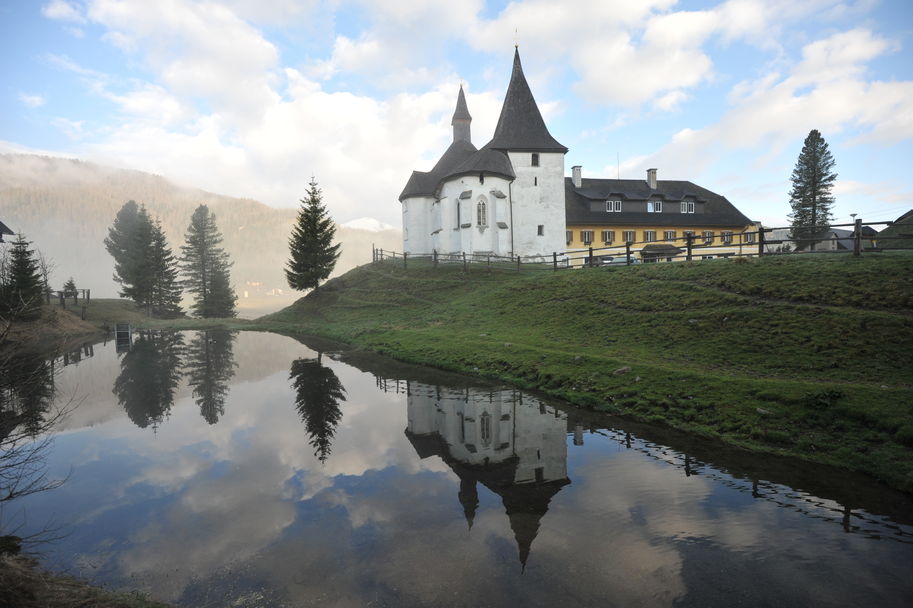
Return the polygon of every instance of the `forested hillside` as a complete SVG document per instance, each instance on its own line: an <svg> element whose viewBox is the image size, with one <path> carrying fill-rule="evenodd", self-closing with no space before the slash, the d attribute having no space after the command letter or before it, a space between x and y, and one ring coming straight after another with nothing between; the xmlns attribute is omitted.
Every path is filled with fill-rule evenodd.
<svg viewBox="0 0 913 608"><path fill-rule="evenodd" d="M76 160L28 155L0 155L0 219L16 232L21 231L54 263L53 286L59 288L68 277L73 276L78 286L91 288L93 293L103 297L116 296L118 286L112 281L113 263L102 243L118 209L129 199L146 206L152 216L160 218L172 249L178 254L193 210L200 204L207 204L216 215L217 224L224 237L224 245L233 260L232 279L238 294L240 308L279 308L297 295L289 293L282 268L288 256L288 239L296 208L276 209L250 199L239 199L175 185L161 176L135 171L110 168ZM371 260L371 242L389 249L402 249L399 230L375 232L339 227L337 237L342 244L342 254L334 274L340 274L357 265ZM302 177L302 196L308 178ZM276 295L281 288L285 296Z"/></svg>

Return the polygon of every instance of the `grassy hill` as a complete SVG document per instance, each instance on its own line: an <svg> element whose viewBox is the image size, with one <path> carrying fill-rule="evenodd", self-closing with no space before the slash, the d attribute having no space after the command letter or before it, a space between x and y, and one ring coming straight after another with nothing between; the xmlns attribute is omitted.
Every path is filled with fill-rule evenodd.
<svg viewBox="0 0 913 608"><path fill-rule="evenodd" d="M260 319L265 328L326 336L409 361L500 379L557 396L579 405L664 424L751 449L792 455L866 472L910 492L913 487L913 255L900 253L858 258L819 255L586 269L558 272L473 269L465 275L459 265L434 268L413 262L407 271L389 262L359 267L335 279L287 309Z"/></svg>

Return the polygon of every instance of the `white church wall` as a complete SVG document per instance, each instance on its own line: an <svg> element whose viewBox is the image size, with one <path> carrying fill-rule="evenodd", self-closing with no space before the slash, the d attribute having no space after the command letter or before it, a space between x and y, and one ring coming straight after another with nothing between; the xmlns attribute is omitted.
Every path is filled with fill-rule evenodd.
<svg viewBox="0 0 913 608"><path fill-rule="evenodd" d="M541 469L541 481L552 481L567 478L567 414L548 406L535 399L525 395L522 404L518 403L516 409L516 434L514 438L514 451L519 459L515 477L515 483L529 483L537 481L536 469Z"/></svg>
<svg viewBox="0 0 913 608"><path fill-rule="evenodd" d="M565 250L565 230L564 153L538 153L539 166L532 166L533 152L509 152L508 154L517 178L512 182L514 255L550 257L553 253ZM543 234L539 236L539 226L543 226Z"/></svg>
<svg viewBox="0 0 913 608"><path fill-rule="evenodd" d="M410 197L402 201L403 229L403 251L411 255L418 254L430 254L432 250L431 241L431 209L433 201L432 197Z"/></svg>

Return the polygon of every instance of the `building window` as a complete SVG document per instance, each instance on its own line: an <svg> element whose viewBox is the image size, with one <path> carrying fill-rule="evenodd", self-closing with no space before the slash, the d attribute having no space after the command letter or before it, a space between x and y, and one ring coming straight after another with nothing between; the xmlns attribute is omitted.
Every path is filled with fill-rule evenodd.
<svg viewBox="0 0 913 608"><path fill-rule="evenodd" d="M681 213L695 213L695 206L694 201L681 201Z"/></svg>
<svg viewBox="0 0 913 608"><path fill-rule="evenodd" d="M644 242L652 242L656 241L656 231L652 230L647 230L643 232L644 238Z"/></svg>
<svg viewBox="0 0 913 608"><path fill-rule="evenodd" d="M621 212L621 200L606 200L606 212Z"/></svg>
<svg viewBox="0 0 913 608"><path fill-rule="evenodd" d="M455 224L454 229L459 229L461 225L461 203L458 198L455 202Z"/></svg>
<svg viewBox="0 0 913 608"><path fill-rule="evenodd" d="M705 230L704 232L703 230L703 236L705 244L709 244L713 243L714 239L714 235L713 231L709 230Z"/></svg>
<svg viewBox="0 0 913 608"><path fill-rule="evenodd" d="M568 244L569 245L572 241L572 231L568 230L566 230L566 244Z"/></svg>
<svg viewBox="0 0 913 608"><path fill-rule="evenodd" d="M743 242L747 244L754 243L755 241L755 233L746 232L744 233L743 234Z"/></svg>
<svg viewBox="0 0 913 608"><path fill-rule="evenodd" d="M647 212L652 213L662 213L662 201L647 201Z"/></svg>
<svg viewBox="0 0 913 608"><path fill-rule="evenodd" d="M480 417L480 425L481 443L486 446L490 445L492 436L491 431L491 416L488 412L484 412Z"/></svg>
<svg viewBox="0 0 913 608"><path fill-rule="evenodd" d="M484 173L480 173L479 176L479 178L480 184L484 184Z"/></svg>
<svg viewBox="0 0 913 608"><path fill-rule="evenodd" d="M581 230L580 235L581 241L586 245L592 244L593 239L593 234L594 234L592 230Z"/></svg>
<svg viewBox="0 0 913 608"><path fill-rule="evenodd" d="M703 260L709 260L714 259L714 256L712 255L702 255L701 258Z"/></svg>
<svg viewBox="0 0 913 608"><path fill-rule="evenodd" d="M602 238L603 242L607 245L611 244L614 240L614 236L615 232L610 230L602 230Z"/></svg>
<svg viewBox="0 0 913 608"><path fill-rule="evenodd" d="M729 231L723 231L721 235L722 243L728 245L732 243L733 232Z"/></svg>
<svg viewBox="0 0 913 608"><path fill-rule="evenodd" d="M664 232L664 240L668 241L672 241L676 240L676 231L674 230L668 230Z"/></svg>
<svg viewBox="0 0 913 608"><path fill-rule="evenodd" d="M544 236L544 225L538 225L537 228L537 235L540 236Z"/></svg>
<svg viewBox="0 0 913 608"><path fill-rule="evenodd" d="M535 175L534 177L534 186L537 186L538 184L538 179Z"/></svg>
<svg viewBox="0 0 913 608"><path fill-rule="evenodd" d="M477 225L481 227L487 226L487 214L486 203L483 201L479 201L477 205Z"/></svg>
<svg viewBox="0 0 913 608"><path fill-rule="evenodd" d="M532 153L531 158L531 166L536 167L540 166L539 165L539 154L537 153Z"/></svg>
<svg viewBox="0 0 913 608"><path fill-rule="evenodd" d="M624 241L627 243L631 243L635 242L635 231L631 230L627 231L623 232Z"/></svg>

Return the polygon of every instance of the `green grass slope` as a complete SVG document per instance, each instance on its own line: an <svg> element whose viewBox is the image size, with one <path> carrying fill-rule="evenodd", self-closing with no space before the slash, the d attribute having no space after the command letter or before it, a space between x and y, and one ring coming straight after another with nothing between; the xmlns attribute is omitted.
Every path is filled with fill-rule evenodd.
<svg viewBox="0 0 913 608"><path fill-rule="evenodd" d="M325 336L408 361L499 379L524 387L535 388L582 406L660 423L750 449L793 455L866 472L908 492L913 489L913 256L899 253L857 258L846 256L799 256L522 273L451 266L432 267L412 262L407 270L389 262L363 266L332 281L288 308L259 320L263 328Z"/></svg>

